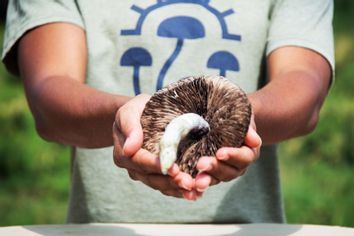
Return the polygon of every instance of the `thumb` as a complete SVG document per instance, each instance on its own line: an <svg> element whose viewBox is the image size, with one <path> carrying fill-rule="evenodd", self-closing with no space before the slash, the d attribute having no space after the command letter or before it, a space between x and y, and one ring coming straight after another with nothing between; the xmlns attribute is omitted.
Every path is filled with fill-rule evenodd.
<svg viewBox="0 0 354 236"><path fill-rule="evenodd" d="M145 106L146 102L149 100L150 96L145 94L140 94L130 101L119 113L119 119L122 131L125 138L126 138L123 147L123 155L127 156L131 156L139 150L143 144L144 137L143 132L140 121L140 118Z"/></svg>
<svg viewBox="0 0 354 236"><path fill-rule="evenodd" d="M135 154L141 147L143 143L143 132L140 123L139 124L135 124L126 134L126 140L123 146L123 152L124 156L131 156Z"/></svg>
<svg viewBox="0 0 354 236"><path fill-rule="evenodd" d="M245 144L250 147L252 148L256 148L260 146L261 146L262 142L261 138L253 127L250 126L245 138Z"/></svg>
<svg viewBox="0 0 354 236"><path fill-rule="evenodd" d="M258 133L257 134L256 128L255 117L253 113L252 113L250 122L248 131L247 132L244 142L245 144L246 145L252 148L257 148L261 146L262 144L262 140Z"/></svg>
<svg viewBox="0 0 354 236"><path fill-rule="evenodd" d="M119 123L118 121L122 133L125 138L125 141L123 147L123 155L127 156L131 156L135 154L141 147L143 143L143 132L142 127L140 121L141 116L146 103L150 97L150 96L142 94L137 96L131 100L125 105L119 109L117 119L118 117Z"/></svg>

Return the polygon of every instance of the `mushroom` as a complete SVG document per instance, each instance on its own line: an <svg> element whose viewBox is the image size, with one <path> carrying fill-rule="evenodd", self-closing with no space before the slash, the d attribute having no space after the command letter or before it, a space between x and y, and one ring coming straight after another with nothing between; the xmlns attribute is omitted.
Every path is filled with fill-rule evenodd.
<svg viewBox="0 0 354 236"><path fill-rule="evenodd" d="M239 65L238 61L236 57L230 53L226 51L218 51L213 54L208 60L207 65L208 68L219 69L219 74L220 76L224 76L226 75L226 71L230 70L231 71L239 71Z"/></svg>
<svg viewBox="0 0 354 236"><path fill-rule="evenodd" d="M128 49L122 56L120 63L123 66L128 66L133 67L133 80L134 90L136 95L140 94L139 72L140 67L147 66L151 66L152 64L152 58L150 54L146 49L138 47L135 47Z"/></svg>
<svg viewBox="0 0 354 236"><path fill-rule="evenodd" d="M160 24L157 32L158 36L166 38L176 38L177 40L176 46L174 50L170 56L166 61L163 66L160 72L157 80L157 84L156 88L158 90L162 89L164 77L172 64L176 59L181 51L185 39L194 39L203 38L205 35L205 30L202 23L197 19L192 17L184 16L178 16L176 17L172 17L165 20Z"/></svg>
<svg viewBox="0 0 354 236"><path fill-rule="evenodd" d="M144 135L143 148L155 154L160 156L161 168L162 173L166 174L168 170L175 161L181 170L195 177L198 172L196 166L198 159L203 156L215 156L216 151L222 147L240 147L244 141L245 136L248 130L251 114L251 107L246 95L239 87L221 76L202 76L198 77L188 77L178 81L156 92L147 103L142 114L141 121Z"/></svg>

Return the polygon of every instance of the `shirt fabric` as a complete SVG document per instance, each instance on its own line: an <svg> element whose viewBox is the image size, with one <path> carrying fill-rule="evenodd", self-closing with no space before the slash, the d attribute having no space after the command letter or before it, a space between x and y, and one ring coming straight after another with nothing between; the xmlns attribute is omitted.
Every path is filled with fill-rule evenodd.
<svg viewBox="0 0 354 236"><path fill-rule="evenodd" d="M133 96L139 93L153 93L158 89L181 78L192 75L223 74L231 81L237 84L247 92L255 91L266 80L265 59L274 49L290 45L308 48L321 54L334 67L332 24L333 1L327 0L239 0L231 1L209 0L128 0L121 1L111 0L104 1L96 0L36 0L28 1L10 0L9 5L2 58L8 66L16 64L12 49L23 34L32 28L52 22L64 22L71 23L83 28L86 32L88 51L87 84L98 89L109 93ZM251 165L245 175L230 182L219 184L208 189L200 200L193 202L165 196L139 182L131 180L124 169L117 168L113 161L112 148L92 149L76 148L72 171L72 182L68 222L131 222L154 223L231 223L284 222L284 218L279 180L279 173L275 146L263 146L261 152L261 158Z"/></svg>

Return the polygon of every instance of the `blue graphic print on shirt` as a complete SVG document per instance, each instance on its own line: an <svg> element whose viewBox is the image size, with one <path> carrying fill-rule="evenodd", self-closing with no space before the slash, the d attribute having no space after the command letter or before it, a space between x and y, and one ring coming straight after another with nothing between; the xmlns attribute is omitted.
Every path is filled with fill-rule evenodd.
<svg viewBox="0 0 354 236"><path fill-rule="evenodd" d="M168 71L180 53L183 47L184 41L203 38L205 37L205 28L202 22L195 17L179 15L164 20L158 25L157 36L164 38L169 38L172 40L177 40L175 48L161 68L157 79L156 90L162 89L165 76ZM140 14L135 29L125 29L120 32L121 36L136 35L141 35L143 25L146 18L151 13L158 9L175 4L192 4L198 7L203 7L216 17L221 28L222 32L221 38L227 40L241 41L241 36L236 34L229 34L226 22L224 18L235 13L232 9L222 12L221 12L209 5L210 0L156 0L158 1L154 4L144 9L134 5L130 9ZM139 75L139 69L143 66L151 66L153 59L148 50L141 47L133 47L124 52L121 58L120 63L121 66L129 66L133 68L133 83L135 95L140 94ZM226 76L226 71L239 71L240 69L239 63L236 57L231 53L227 51L218 51L209 56L205 67L219 70L219 74L222 76Z"/></svg>

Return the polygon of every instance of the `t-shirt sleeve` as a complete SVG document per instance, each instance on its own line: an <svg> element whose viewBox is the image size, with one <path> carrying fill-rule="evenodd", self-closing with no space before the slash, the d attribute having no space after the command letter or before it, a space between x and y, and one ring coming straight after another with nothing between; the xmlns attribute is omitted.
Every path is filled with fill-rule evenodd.
<svg viewBox="0 0 354 236"><path fill-rule="evenodd" d="M10 0L8 4L6 23L2 55L2 59L8 69L14 73L18 73L16 53L16 44L21 37L28 31L41 25L54 22L65 22L75 24L80 27L85 28L80 12L74 0L33 0L29 1L17 0Z"/></svg>
<svg viewBox="0 0 354 236"><path fill-rule="evenodd" d="M266 52L268 56L275 49L285 46L298 46L311 49L322 55L329 63L334 74L334 46L332 21L333 15L333 0L278 0L275 5L271 15L270 24Z"/></svg>

